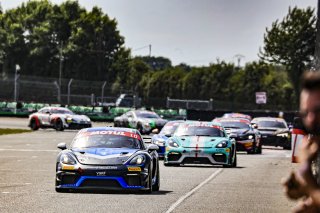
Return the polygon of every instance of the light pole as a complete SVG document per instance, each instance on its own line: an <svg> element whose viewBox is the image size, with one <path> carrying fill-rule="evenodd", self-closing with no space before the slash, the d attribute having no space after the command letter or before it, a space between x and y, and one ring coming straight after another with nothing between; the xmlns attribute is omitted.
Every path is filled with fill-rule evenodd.
<svg viewBox="0 0 320 213"><path fill-rule="evenodd" d="M61 40L60 44L59 55L59 84L60 90L61 92L61 88L62 84L61 82L62 74L62 64L63 60L62 51L63 43Z"/></svg>
<svg viewBox="0 0 320 213"><path fill-rule="evenodd" d="M74 80L71 78L68 84L68 99L67 102L69 107L70 103L70 90L72 89L70 89L72 81Z"/></svg>
<svg viewBox="0 0 320 213"><path fill-rule="evenodd" d="M20 66L17 64L16 63L15 69L14 84L14 102L17 102L17 81L20 75L19 70L20 72ZM15 106L14 112L16 115L16 108Z"/></svg>

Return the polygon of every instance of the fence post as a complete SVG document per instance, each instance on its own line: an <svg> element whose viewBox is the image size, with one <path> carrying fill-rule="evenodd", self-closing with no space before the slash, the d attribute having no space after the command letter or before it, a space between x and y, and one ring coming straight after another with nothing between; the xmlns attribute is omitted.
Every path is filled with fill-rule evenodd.
<svg viewBox="0 0 320 213"><path fill-rule="evenodd" d="M91 97L91 105L94 106L95 106L95 96L92 92Z"/></svg>
<svg viewBox="0 0 320 213"><path fill-rule="evenodd" d="M104 100L103 102L104 96L104 89L106 85L107 82L105 80L102 86L101 95L101 104L103 104Z"/></svg>
<svg viewBox="0 0 320 213"><path fill-rule="evenodd" d="M69 107L70 104L70 90L71 84L73 80L72 78L71 78L68 84L68 100L67 101Z"/></svg>
<svg viewBox="0 0 320 213"><path fill-rule="evenodd" d="M209 110L213 110L213 100L212 97L209 101Z"/></svg>
<svg viewBox="0 0 320 213"><path fill-rule="evenodd" d="M14 102L17 102L17 98L18 100L17 95L18 97L17 92L18 94L17 87L17 82L20 75L19 70L20 70L20 66L17 64L16 63L15 69L14 84ZM16 115L16 108L15 106L14 112Z"/></svg>
<svg viewBox="0 0 320 213"><path fill-rule="evenodd" d="M54 85L56 86L57 90L57 99L60 104L61 104L61 94L60 87L57 82L58 81L54 81Z"/></svg>

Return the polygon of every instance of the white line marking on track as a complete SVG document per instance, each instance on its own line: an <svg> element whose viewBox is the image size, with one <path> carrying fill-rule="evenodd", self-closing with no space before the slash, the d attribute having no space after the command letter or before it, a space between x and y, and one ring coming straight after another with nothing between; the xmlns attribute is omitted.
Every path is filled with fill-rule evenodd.
<svg viewBox="0 0 320 213"><path fill-rule="evenodd" d="M59 152L59 150L39 150L25 149L0 149L0 151L14 151L29 152Z"/></svg>
<svg viewBox="0 0 320 213"><path fill-rule="evenodd" d="M178 199L175 203L173 203L170 207L166 212L166 213L170 213L177 207L187 198L189 197L202 187L204 185L210 181L215 177L221 172L224 170L221 168L216 171L209 177L194 188L186 194Z"/></svg>

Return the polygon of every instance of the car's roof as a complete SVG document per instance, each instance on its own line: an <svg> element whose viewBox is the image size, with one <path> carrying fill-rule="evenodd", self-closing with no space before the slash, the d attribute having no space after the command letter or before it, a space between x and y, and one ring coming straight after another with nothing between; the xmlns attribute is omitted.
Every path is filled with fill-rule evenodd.
<svg viewBox="0 0 320 213"><path fill-rule="evenodd" d="M286 121L282 118L276 117L257 117L253 119L252 122L257 121L265 120L266 121L282 121L280 122Z"/></svg>
<svg viewBox="0 0 320 213"><path fill-rule="evenodd" d="M85 128L79 131L80 132L86 132L103 131L120 131L124 132L137 133L138 131L138 130L130 128L118 127L92 127L90 128Z"/></svg>
<svg viewBox="0 0 320 213"><path fill-rule="evenodd" d="M249 119L243 118L217 118L212 121L217 122L237 122L246 123L250 123L251 121Z"/></svg>
<svg viewBox="0 0 320 213"><path fill-rule="evenodd" d="M190 120L183 122L186 124L192 124L207 125L211 125L222 126L220 123L212 121L195 121Z"/></svg>

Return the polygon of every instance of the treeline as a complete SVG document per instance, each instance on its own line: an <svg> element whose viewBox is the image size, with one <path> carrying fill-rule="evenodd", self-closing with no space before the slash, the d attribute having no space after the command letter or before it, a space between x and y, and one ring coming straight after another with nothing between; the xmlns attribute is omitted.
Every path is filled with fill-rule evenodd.
<svg viewBox="0 0 320 213"><path fill-rule="evenodd" d="M184 64L173 66L169 58L161 57L131 57L131 50L125 47L125 40L117 28L117 21L108 17L100 8L96 7L89 11L79 5L78 1L65 1L59 5L53 4L49 0L23 2L19 7L5 11L0 8L0 71L4 77L15 72L16 65L20 65L20 74L37 76L96 81L107 81L114 91L122 89L132 90L144 99L159 98L200 99L213 99L227 102L246 103L255 104L255 92L263 91L267 93L267 100L270 105L276 106L280 109L291 109L298 105L298 82L302 71L310 67L315 45L315 23L314 10L310 9L302 10L296 8L289 9L289 13L282 22L277 21L273 23L271 28L266 30L264 38L265 46L260 52L261 61L248 63L243 67L238 67L232 63L221 61L202 67L194 67Z"/></svg>

